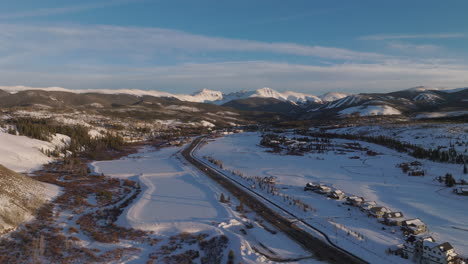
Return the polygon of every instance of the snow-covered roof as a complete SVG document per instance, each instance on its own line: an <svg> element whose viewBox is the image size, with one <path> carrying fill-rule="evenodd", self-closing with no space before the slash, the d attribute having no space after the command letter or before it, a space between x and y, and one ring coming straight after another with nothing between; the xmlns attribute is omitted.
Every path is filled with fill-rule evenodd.
<svg viewBox="0 0 468 264"><path fill-rule="evenodd" d="M422 226L426 225L423 223L425 222L423 222L418 218L414 218L416 219L409 219L404 221L407 225Z"/></svg>

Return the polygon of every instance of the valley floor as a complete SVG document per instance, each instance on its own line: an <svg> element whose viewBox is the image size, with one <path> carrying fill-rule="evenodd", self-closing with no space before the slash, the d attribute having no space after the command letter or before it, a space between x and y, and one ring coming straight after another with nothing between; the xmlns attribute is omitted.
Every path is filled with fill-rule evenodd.
<svg viewBox="0 0 468 264"><path fill-rule="evenodd" d="M266 229L261 225L269 226L251 212L239 212L234 209L239 203L236 199L229 197L229 193L217 185L199 171L187 164L179 154L180 147L165 148L158 150L146 147L139 152L119 160L94 162L90 165L96 173L103 173L109 176L137 181L141 183L143 192L136 201L128 207L120 217L116 224L154 232L156 236L164 238L186 232L214 234L225 234L229 239L229 248L235 252L236 260L245 263L261 263L270 261L263 255L279 259L296 259L306 257L304 260L292 261L288 263L319 263L315 260L310 258L310 253L306 252L280 232L272 234L273 227ZM230 198L230 203L223 203L219 202L221 194Z"/></svg>
<svg viewBox="0 0 468 264"><path fill-rule="evenodd" d="M336 240L337 244L373 262L380 258L389 263L400 263L406 260L384 254L386 249L403 243L403 235L399 229L382 225L355 208L344 205L340 202L312 192L304 192L303 188L307 182L320 182L340 189L346 193L361 196L378 204L403 213L406 218L420 218L429 226L429 234L441 243L447 241L453 245L458 252L468 256L468 224L467 197L457 196L448 188L433 179L450 171L456 178L463 177L460 165L436 163L420 159L426 172L426 177L409 177L395 166L402 162L410 162L416 159L378 145L360 142L364 146L378 153L378 156L368 156L363 152L339 153L334 152L307 154L300 156L281 155L265 151L268 149L258 146L261 138L259 133L245 133L243 134L231 135L211 141L197 152L198 157L210 156L222 161L225 170L238 170L248 176L276 177L277 181L276 186L285 194L301 199L317 210L314 212L298 213L312 224L319 227ZM278 196L271 199L281 200ZM349 158L353 156L359 156L359 158ZM346 140L336 140L342 142Z"/></svg>

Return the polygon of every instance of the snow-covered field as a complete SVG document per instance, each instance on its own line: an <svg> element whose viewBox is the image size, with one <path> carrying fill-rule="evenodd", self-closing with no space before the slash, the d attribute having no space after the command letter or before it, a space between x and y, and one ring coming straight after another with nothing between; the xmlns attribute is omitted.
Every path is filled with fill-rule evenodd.
<svg viewBox="0 0 468 264"><path fill-rule="evenodd" d="M312 224L319 227L340 245L374 262L379 260L383 263L388 262L405 262L402 258L385 256L384 249L403 242L403 235L398 229L382 225L373 218L369 218L360 211L318 194L302 191L306 182L320 182L340 189L349 194L358 195L391 209L403 212L406 218L420 218L427 224L431 235L439 242L449 241L458 252L468 256L468 197L457 196L453 194L451 188L447 188L432 179L450 172L457 178L468 178L464 176L460 165L436 163L420 159L426 172L426 177L410 177L403 173L396 165L403 162L415 161L414 158L378 145L361 142L361 145L381 154L376 156L368 156L364 153L355 153L339 154L332 152L321 154L307 154L303 156L289 156L270 153L258 145L261 139L259 133L244 133L224 137L211 142L199 150L198 157L210 156L222 161L225 169L239 170L249 176L277 176L277 186L285 193L299 198L315 208L317 212L308 212ZM353 233L362 234L363 240L353 237ZM349 159L353 156L359 156L359 159ZM346 140L336 140L342 142Z"/></svg>
<svg viewBox="0 0 468 264"><path fill-rule="evenodd" d="M457 151L458 152L468 154L468 123L462 123L458 124L417 124L413 125L407 124L397 125L395 124L389 125L362 126L331 129L327 132L345 134L345 133L373 136L377 136L381 135L394 138L398 140L418 145L425 148L431 148L435 149L440 146L445 148L445 151L452 143Z"/></svg>
<svg viewBox="0 0 468 264"><path fill-rule="evenodd" d="M248 213L243 216L234 210L237 200L231 197L231 205L219 202L221 193L228 197L229 193L218 186L203 174L184 162L178 153L181 147L164 148L159 151L148 147L142 149L139 153L128 156L119 160L94 162L90 165L95 173L103 173L112 177L129 178L140 182L143 188L143 192L133 204L129 206L119 219L117 224L155 232L162 237L166 237L184 232L199 232L211 234L225 234L229 239L229 247L235 251L237 261L240 257L243 263L266 263L265 257L254 252L254 247L258 250L265 246L277 254L277 257L290 258L302 257L310 255L281 233L272 234L258 224L253 213ZM306 259L296 263L318 263L313 259ZM248 222L253 223L254 227L249 230L244 226Z"/></svg>
<svg viewBox="0 0 468 264"><path fill-rule="evenodd" d="M7 133L0 131L0 164L16 172L30 172L38 169L43 165L52 161L53 159L41 152L41 149L46 150L54 150L56 146L63 146L64 142L70 141L69 137L62 135L57 135L53 138L52 142L48 142L29 138L24 136L11 135Z"/></svg>

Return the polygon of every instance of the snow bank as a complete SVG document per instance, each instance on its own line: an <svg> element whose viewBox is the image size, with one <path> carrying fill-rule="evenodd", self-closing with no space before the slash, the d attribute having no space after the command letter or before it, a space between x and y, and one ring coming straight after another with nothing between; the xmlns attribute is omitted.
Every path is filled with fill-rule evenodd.
<svg viewBox="0 0 468 264"><path fill-rule="evenodd" d="M386 105L366 105L362 106L359 106L347 108L339 112L342 115L348 115L356 113L362 116L386 115L400 115L401 113L400 111L390 106Z"/></svg>
<svg viewBox="0 0 468 264"><path fill-rule="evenodd" d="M40 151L42 149L54 150L56 146L62 146L68 142L69 142L70 138L64 135L59 134L53 137L52 142L48 142L29 138L25 136L18 136L9 134L4 132L0 132L0 164L1 164L10 169L17 172L30 172L40 168L44 164L51 162L53 159L47 156Z"/></svg>

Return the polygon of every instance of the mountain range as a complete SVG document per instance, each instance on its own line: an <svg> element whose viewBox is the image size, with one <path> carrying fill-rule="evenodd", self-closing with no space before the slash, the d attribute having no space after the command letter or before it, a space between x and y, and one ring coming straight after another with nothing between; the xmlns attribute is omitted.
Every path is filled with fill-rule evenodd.
<svg viewBox="0 0 468 264"><path fill-rule="evenodd" d="M319 96L291 91L279 92L270 88L263 88L252 91L243 91L228 93L206 89L190 94L177 94L148 90L74 90L57 87L43 88L33 88L21 86L7 87L0 87L0 107L8 107L34 105L38 105L54 107L86 107L103 108L123 106L146 108L151 105L150 111L157 111L160 115L189 107L194 107L204 110L196 112L201 116L205 116L203 111L214 112L235 110L255 112L274 113L300 120L319 118L344 118L348 116L386 116L390 115L405 116L411 118L434 118L460 116L468 116L468 88L463 88L444 90L422 86L388 93L371 93L349 94L330 92ZM183 114L188 118L195 115L194 110Z"/></svg>
<svg viewBox="0 0 468 264"><path fill-rule="evenodd" d="M347 96L349 94L339 93L334 93L330 92L319 96L303 93L290 91L280 92L267 87L251 91L244 90L225 94L220 91L211 90L206 88L189 95L187 94L175 94L151 90L121 89L69 89L58 87L36 88L21 86L0 86L0 90L1 90L11 93L16 93L22 91L33 90L37 90L61 92L82 93L116 94L123 94L139 96L147 96L160 97L175 98L181 101L204 103L213 103L219 105L235 100L257 97L262 98L271 98L296 104L302 104L308 102L321 103L340 99Z"/></svg>

